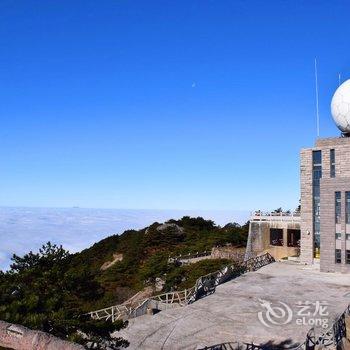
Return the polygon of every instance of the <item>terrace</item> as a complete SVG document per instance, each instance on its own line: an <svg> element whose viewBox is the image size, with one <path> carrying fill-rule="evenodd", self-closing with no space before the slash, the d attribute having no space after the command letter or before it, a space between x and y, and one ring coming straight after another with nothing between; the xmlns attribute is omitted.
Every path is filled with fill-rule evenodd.
<svg viewBox="0 0 350 350"><path fill-rule="evenodd" d="M277 262L266 266L254 272L250 272L224 284L218 286L215 293L184 307L161 312L153 316L147 315L129 320L129 326L115 335L126 337L130 342L130 349L199 349L216 344L231 342L241 342L259 344L267 343L271 341L275 344L287 341L296 346L304 342L309 331L312 327L307 318L303 325L298 320L298 311L301 303L321 303L327 306L327 316L323 316L331 326L334 319L344 311L350 302L350 275L336 273L332 274L322 273L316 268L290 262ZM293 312L292 319L285 324L265 325L259 321L259 313L265 310L263 303L277 307L284 307L281 302L287 305ZM316 329L317 334L321 334L324 330L319 325Z"/></svg>

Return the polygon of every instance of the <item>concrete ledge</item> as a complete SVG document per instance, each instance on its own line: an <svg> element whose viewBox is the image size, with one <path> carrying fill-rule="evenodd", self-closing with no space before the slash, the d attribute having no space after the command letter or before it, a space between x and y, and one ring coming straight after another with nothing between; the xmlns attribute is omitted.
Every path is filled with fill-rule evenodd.
<svg viewBox="0 0 350 350"><path fill-rule="evenodd" d="M32 330L22 326L0 321L0 346L17 350L84 350L84 347L80 345L66 341L44 332Z"/></svg>

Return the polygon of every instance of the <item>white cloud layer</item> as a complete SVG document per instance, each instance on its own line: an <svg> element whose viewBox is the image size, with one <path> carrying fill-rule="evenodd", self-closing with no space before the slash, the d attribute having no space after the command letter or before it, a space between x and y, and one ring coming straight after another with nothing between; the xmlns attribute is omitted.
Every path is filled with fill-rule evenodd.
<svg viewBox="0 0 350 350"><path fill-rule="evenodd" d="M156 221L163 222L171 218L180 218L185 215L200 216L213 220L220 225L232 222L244 223L248 218L249 213L245 211L200 211L148 210L124 210L102 209L61 208L0 208L0 269L4 270L9 267L11 257L13 253L19 255L36 250L44 243L48 241L62 245L71 252L79 251L108 236L121 233L127 229L140 229Z"/></svg>

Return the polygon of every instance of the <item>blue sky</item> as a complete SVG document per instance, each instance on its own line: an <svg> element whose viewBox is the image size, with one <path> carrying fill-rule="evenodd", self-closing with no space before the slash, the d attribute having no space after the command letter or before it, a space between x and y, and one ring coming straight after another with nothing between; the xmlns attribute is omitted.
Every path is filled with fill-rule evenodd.
<svg viewBox="0 0 350 350"><path fill-rule="evenodd" d="M72 207L168 209L217 209L294 208L299 202L299 148L313 145L316 134L313 60L316 55L319 62L321 136L334 136L339 134L331 119L329 107L331 97L338 84L338 71L345 79L350 78L349 21L350 4L346 1L151 1L64 1L4 1L0 2L0 162L0 206Z"/></svg>

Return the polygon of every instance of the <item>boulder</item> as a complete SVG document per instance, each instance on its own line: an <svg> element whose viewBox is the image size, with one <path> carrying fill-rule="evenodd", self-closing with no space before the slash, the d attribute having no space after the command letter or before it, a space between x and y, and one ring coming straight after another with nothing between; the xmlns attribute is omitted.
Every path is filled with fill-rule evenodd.
<svg viewBox="0 0 350 350"><path fill-rule="evenodd" d="M177 234L182 235L184 233L184 229L178 225L174 223L164 223L157 227L157 231L162 232L170 230L174 233L179 233Z"/></svg>

